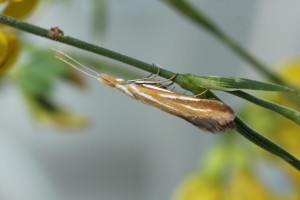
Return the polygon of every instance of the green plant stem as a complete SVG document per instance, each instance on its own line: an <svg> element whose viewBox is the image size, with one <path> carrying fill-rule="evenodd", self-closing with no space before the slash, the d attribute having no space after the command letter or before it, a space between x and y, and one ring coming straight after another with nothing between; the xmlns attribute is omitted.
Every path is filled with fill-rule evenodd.
<svg viewBox="0 0 300 200"><path fill-rule="evenodd" d="M68 36L62 36L64 37L59 37L56 41L76 47L91 52L119 61L149 72L152 73L157 73L159 67L154 64L149 64L139 60L122 54L102 47L97 46L87 42ZM53 40L52 38L48 36L48 30L28 23L20 21L11 17L2 15L0 13L0 23L4 24L29 33ZM165 78L170 78L175 75L175 73L164 69L163 68L159 68L159 75Z"/></svg>
<svg viewBox="0 0 300 200"><path fill-rule="evenodd" d="M228 35L224 32L211 20L206 16L198 9L197 9L187 1L183 0L162 0L175 8L175 9L198 25L204 28L218 39L225 45L230 49L249 63L254 67L261 72L269 79L274 82L278 84L284 85L296 89L295 85L293 85L280 77L275 73L266 65L261 62L243 48L237 43ZM299 88L296 90L300 91Z"/></svg>
<svg viewBox="0 0 300 200"><path fill-rule="evenodd" d="M255 104L262 107L266 109L268 109L279 114L297 124L300 125L300 112L291 109L272 102L261 99L249 94L244 92L240 90L235 90L237 91L226 91L229 93L233 95L237 96Z"/></svg>

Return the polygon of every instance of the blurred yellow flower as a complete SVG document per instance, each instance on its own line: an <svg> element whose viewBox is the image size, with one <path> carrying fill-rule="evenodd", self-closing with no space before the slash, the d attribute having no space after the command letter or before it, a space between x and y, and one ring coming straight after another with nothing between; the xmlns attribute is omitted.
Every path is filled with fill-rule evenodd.
<svg viewBox="0 0 300 200"><path fill-rule="evenodd" d="M2 75L15 61L19 53L20 46L19 41L17 37L14 33L10 33L0 32L0 75Z"/></svg>
<svg viewBox="0 0 300 200"><path fill-rule="evenodd" d="M261 181L256 174L251 171L244 168L241 168L234 171L228 171L227 177L220 177L215 179L211 179L207 177L197 174L193 174L183 181L177 189L174 194L173 200L242 200L269 200L280 199L275 197ZM228 170L227 168L222 170Z"/></svg>
<svg viewBox="0 0 300 200"><path fill-rule="evenodd" d="M20 49L19 39L18 38L16 34L14 29L11 28L4 25L0 25L0 76L4 74L13 64L18 56ZM37 0L1 0L0 3L6 3L3 10L2 9L2 14L12 16L17 18L21 18L26 16L33 9L37 3Z"/></svg>
<svg viewBox="0 0 300 200"><path fill-rule="evenodd" d="M245 166L233 167L233 165L231 169L226 168L222 169L224 175L217 177L218 176L213 177L205 176L202 172L194 173L189 176L183 181L181 183L174 193L172 200L242 200L286 200L299 200L299 195L295 193L293 194L285 194L280 196L276 191L272 191L267 187L261 179L260 181L259 175L250 169Z"/></svg>
<svg viewBox="0 0 300 200"><path fill-rule="evenodd" d="M286 79L290 82L298 86L300 86L300 58L296 58L289 60L282 64L281 63L281 68L280 73L282 77Z"/></svg>
<svg viewBox="0 0 300 200"><path fill-rule="evenodd" d="M241 199L246 200L274 200L274 197L266 187L259 179L256 174L249 170L249 169L244 168L235 172L231 179L226 187L226 194L223 199L226 200L239 200Z"/></svg>
<svg viewBox="0 0 300 200"><path fill-rule="evenodd" d="M222 186L219 182L218 180L211 179L207 177L194 173L188 177L182 182L176 190L173 197L173 200L221 200L223 195L223 191Z"/></svg>

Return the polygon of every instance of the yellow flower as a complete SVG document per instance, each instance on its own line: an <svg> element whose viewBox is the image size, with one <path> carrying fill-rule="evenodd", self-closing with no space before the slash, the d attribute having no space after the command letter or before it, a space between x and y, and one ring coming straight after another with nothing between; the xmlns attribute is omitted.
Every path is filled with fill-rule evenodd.
<svg viewBox="0 0 300 200"><path fill-rule="evenodd" d="M217 179L211 179L207 177L197 174L193 174L183 181L177 189L174 194L173 200L242 200L271 200L280 199L280 198L271 193L265 185L259 179L256 174L251 171L244 168L235 170L232 174L232 170L227 172L227 177L220 177ZM282 198L283 200L288 198Z"/></svg>
<svg viewBox="0 0 300 200"><path fill-rule="evenodd" d="M0 25L0 76L4 74L13 64L18 56L20 48L19 40L14 30L4 25ZM6 4L2 12L2 14L11 16L16 18L20 18L24 17L34 8L37 3L37 0L4 0L0 0L0 3L6 3Z"/></svg>
<svg viewBox="0 0 300 200"><path fill-rule="evenodd" d="M183 181L175 191L172 199L175 200L242 200L240 199L247 200L293 200L300 199L295 196L280 196L271 192L269 188L259 179L258 175L249 169L244 167L240 167L236 168L229 169L224 167L223 171L226 176L214 177L215 178L206 176L202 173L196 173L192 174Z"/></svg>
<svg viewBox="0 0 300 200"><path fill-rule="evenodd" d="M300 87L300 58L296 58L289 60L285 63L282 64L280 72L281 76L293 84L294 84Z"/></svg>
<svg viewBox="0 0 300 200"><path fill-rule="evenodd" d="M0 75L2 75L15 61L19 53L20 46L19 41L16 35L12 33L8 33L0 32Z"/></svg>

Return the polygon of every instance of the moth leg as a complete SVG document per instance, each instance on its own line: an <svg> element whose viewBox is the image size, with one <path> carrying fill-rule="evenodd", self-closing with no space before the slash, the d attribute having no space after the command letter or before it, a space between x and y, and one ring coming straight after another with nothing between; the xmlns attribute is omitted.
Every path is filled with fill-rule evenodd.
<svg viewBox="0 0 300 200"><path fill-rule="evenodd" d="M160 82L160 84L166 82L171 81L171 83L167 84L164 85L166 86L170 86L174 84L175 80L178 75L178 73L175 74L175 75L168 79Z"/></svg>
<svg viewBox="0 0 300 200"><path fill-rule="evenodd" d="M205 96L209 89L205 89L204 91L198 94L193 96L193 97L197 97L196 98L198 97L201 98L205 98Z"/></svg>
<svg viewBox="0 0 300 200"><path fill-rule="evenodd" d="M138 80L144 80L153 79L157 77L160 72L160 68L155 64L153 63L152 65L157 67L157 73L153 75L155 76L152 77L153 73L152 73L148 76L146 78L140 79Z"/></svg>
<svg viewBox="0 0 300 200"><path fill-rule="evenodd" d="M155 78L159 75L160 71L160 68L157 64L153 63L152 65L155 67L157 67L157 72L152 78L150 75L149 78L150 80L150 76L152 80L153 79ZM152 73L151 75L153 75Z"/></svg>
<svg viewBox="0 0 300 200"><path fill-rule="evenodd" d="M128 80L128 82L143 81L148 80L152 80L158 76L160 72L160 68L155 64L152 65L157 67L157 73L153 75L153 73L152 73L146 77L144 78L136 79Z"/></svg>

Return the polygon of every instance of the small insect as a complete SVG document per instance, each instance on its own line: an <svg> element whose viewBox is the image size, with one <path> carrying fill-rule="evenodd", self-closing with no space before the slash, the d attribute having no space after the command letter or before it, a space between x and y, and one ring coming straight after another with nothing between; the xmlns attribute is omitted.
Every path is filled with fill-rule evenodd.
<svg viewBox="0 0 300 200"><path fill-rule="evenodd" d="M64 36L64 32L60 29L57 27L53 27L49 29L48 32L48 37L52 39L56 40L61 37Z"/></svg>
<svg viewBox="0 0 300 200"><path fill-rule="evenodd" d="M228 129L234 129L235 127L234 120L236 116L233 110L227 105L219 101L204 99L200 99L193 96L184 95L167 90L167 86L171 84L162 84L166 81L154 81L152 76L143 79L129 80L126 81L122 79L112 77L108 75L97 72L83 65L63 52L53 49L65 57L65 58L57 56L56 57L69 65L87 75L92 77L109 86L117 89L128 96L141 102L155 107L166 112L179 117L191 123L202 130L214 133L226 131ZM174 77L168 80L173 81Z"/></svg>

